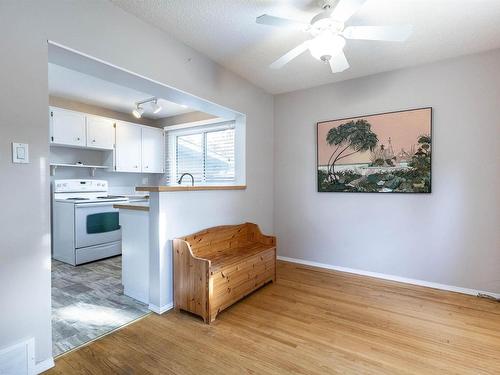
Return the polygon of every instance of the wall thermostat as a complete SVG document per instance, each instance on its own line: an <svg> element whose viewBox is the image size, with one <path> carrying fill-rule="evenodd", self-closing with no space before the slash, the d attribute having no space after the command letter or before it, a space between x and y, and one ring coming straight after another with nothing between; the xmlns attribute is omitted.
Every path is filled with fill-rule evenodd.
<svg viewBox="0 0 500 375"><path fill-rule="evenodd" d="M28 144L18 143L12 143L12 155L13 163L29 163L29 155Z"/></svg>

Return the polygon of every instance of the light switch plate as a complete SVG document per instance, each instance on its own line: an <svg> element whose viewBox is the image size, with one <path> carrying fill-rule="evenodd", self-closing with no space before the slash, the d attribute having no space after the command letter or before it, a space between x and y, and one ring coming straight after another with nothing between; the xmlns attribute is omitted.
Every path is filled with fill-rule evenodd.
<svg viewBox="0 0 500 375"><path fill-rule="evenodd" d="M12 146L12 159L13 163L20 163L24 164L29 163L29 148L28 144L18 143L14 143L13 141Z"/></svg>

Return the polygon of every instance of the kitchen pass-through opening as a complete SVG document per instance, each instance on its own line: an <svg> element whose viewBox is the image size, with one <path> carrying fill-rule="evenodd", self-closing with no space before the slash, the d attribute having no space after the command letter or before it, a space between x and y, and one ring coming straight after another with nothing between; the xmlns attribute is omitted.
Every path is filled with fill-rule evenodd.
<svg viewBox="0 0 500 375"><path fill-rule="evenodd" d="M151 313L149 301L149 246L147 241L134 249L134 254L124 245L119 204L137 204L148 207L148 195L137 193L135 187L143 185L177 184L177 174L187 172L197 176L199 166L185 162L185 171L176 167L182 164L176 162L175 174L172 178L172 162L168 147L173 135L211 130L203 150L204 180L196 179L195 183L215 183L218 178L225 185L231 183L240 185L245 183L245 116L231 110L124 70L49 41L49 62L48 69L49 91L50 144L52 264L52 305L53 355L58 356L117 329ZM182 148L185 160L190 161L193 146ZM213 133L214 129L232 131L231 138L225 134ZM214 134L226 143L212 141ZM179 147L175 154L181 155Z"/></svg>

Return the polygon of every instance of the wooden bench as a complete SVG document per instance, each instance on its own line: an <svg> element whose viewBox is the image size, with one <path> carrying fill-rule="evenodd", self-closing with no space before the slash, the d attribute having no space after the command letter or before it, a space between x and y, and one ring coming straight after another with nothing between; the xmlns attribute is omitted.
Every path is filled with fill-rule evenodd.
<svg viewBox="0 0 500 375"><path fill-rule="evenodd" d="M174 239L174 304L176 310L184 310L200 316L208 324L215 320L218 313L267 283L276 280L276 237L263 235L257 225L252 223L247 223L239 225L214 227L179 239Z"/></svg>

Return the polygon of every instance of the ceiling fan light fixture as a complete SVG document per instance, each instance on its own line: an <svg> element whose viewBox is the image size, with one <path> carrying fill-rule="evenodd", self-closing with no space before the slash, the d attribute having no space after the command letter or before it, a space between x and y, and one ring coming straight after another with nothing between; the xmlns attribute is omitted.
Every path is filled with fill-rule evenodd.
<svg viewBox="0 0 500 375"><path fill-rule="evenodd" d="M368 0L323 0L322 10L311 19L309 23L265 14L256 18L256 22L259 24L285 28L293 28L302 30L308 33L312 38L304 41L270 64L270 69L279 69L308 50L314 58L330 65L332 73L339 73L349 69L349 63L344 53L346 39L394 42L402 42L407 40L412 32L412 25L378 26L344 26L355 13L359 11Z"/></svg>
<svg viewBox="0 0 500 375"><path fill-rule="evenodd" d="M344 38L329 31L325 31L310 41L309 45L309 49L312 56L316 59L322 61L327 62L333 57L337 55L342 52L344 47L346 43Z"/></svg>

